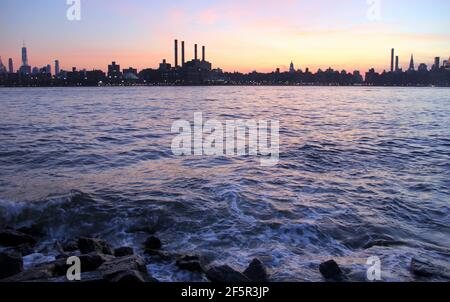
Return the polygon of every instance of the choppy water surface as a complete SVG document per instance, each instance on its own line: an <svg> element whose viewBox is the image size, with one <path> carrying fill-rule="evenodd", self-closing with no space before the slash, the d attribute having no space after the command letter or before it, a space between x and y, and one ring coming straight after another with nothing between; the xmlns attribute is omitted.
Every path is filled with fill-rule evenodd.
<svg viewBox="0 0 450 302"><path fill-rule="evenodd" d="M37 223L45 227L50 240L72 238L80 235L99 236L109 240L115 245L132 244L138 248L145 235L144 229L154 229L169 251L201 254L218 263L227 263L242 270L253 257L259 257L271 270L273 280L321 280L317 267L320 262L332 258L355 271L364 270L367 256L381 257L384 280L413 280L408 268L412 257L438 260L448 264L450 257L450 90L424 88L215 87L144 87L140 88L72 88L0 89L0 226L22 226ZM261 167L256 157L175 157L171 151L171 124L178 119L193 120L193 113L202 111L206 119L276 119L280 121L280 163L273 167ZM149 267L155 277L165 280L199 280L199 276L179 273L171 263L155 263Z"/></svg>

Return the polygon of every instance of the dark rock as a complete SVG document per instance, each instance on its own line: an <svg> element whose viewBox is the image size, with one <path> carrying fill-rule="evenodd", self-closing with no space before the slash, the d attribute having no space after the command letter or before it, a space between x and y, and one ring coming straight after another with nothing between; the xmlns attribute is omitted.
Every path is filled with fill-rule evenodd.
<svg viewBox="0 0 450 302"><path fill-rule="evenodd" d="M9 248L6 250L8 251L20 253L22 256L26 256L34 253L34 249L33 245L29 244L23 244L18 246Z"/></svg>
<svg viewBox="0 0 450 302"><path fill-rule="evenodd" d="M219 266L210 268L206 273L207 278L212 282L219 283L234 283L236 282L241 283L246 282L250 282L250 279L243 274L233 269L227 265L222 265L224 266Z"/></svg>
<svg viewBox="0 0 450 302"><path fill-rule="evenodd" d="M185 255L176 261L176 265L181 269L191 271L203 272L203 268L200 261L200 257L198 256L193 256Z"/></svg>
<svg viewBox="0 0 450 302"><path fill-rule="evenodd" d="M7 252L7 253L2 252L1 254L0 252L0 279L3 279L17 274L23 271L23 261L22 256L18 253L11 253Z"/></svg>
<svg viewBox="0 0 450 302"><path fill-rule="evenodd" d="M8 282L27 282L41 280L47 280L51 278L56 277L55 270L57 266L55 263L46 263L33 267L26 271L24 271L3 280L1 281ZM61 261L58 265L62 265Z"/></svg>
<svg viewBox="0 0 450 302"><path fill-rule="evenodd" d="M105 262L114 259L114 257L110 255L107 255L96 252L92 252L92 253L80 255L76 256L80 258L81 270L82 273L86 272L90 272L95 270L101 266ZM55 265L54 274L60 276L66 275L68 269L71 265L67 265L67 261L68 257L61 257L52 263L56 264Z"/></svg>
<svg viewBox="0 0 450 302"><path fill-rule="evenodd" d="M134 251L132 247L121 247L114 250L114 256L119 257L127 256L135 254L134 253Z"/></svg>
<svg viewBox="0 0 450 302"><path fill-rule="evenodd" d="M19 245L26 244L34 245L36 244L36 240L32 237L31 236L16 230L8 229L6 229L0 232L0 244L1 246L12 247L21 246Z"/></svg>
<svg viewBox="0 0 450 302"><path fill-rule="evenodd" d="M57 252L61 254L65 254L65 252L61 244L57 239L54 243L53 247Z"/></svg>
<svg viewBox="0 0 450 302"><path fill-rule="evenodd" d="M111 246L105 241L100 239L90 238L79 238L78 241L78 247L81 253L83 254L87 254L93 252L97 252L110 255L113 255L113 251Z"/></svg>
<svg viewBox="0 0 450 302"><path fill-rule="evenodd" d="M412 273L417 276L426 278L433 277L444 278L450 280L450 273L449 269L445 267L435 263L433 263L429 261L421 260L414 258L411 261L410 268Z"/></svg>
<svg viewBox="0 0 450 302"><path fill-rule="evenodd" d="M338 281L342 280L345 277L343 272L338 265L334 260L330 260L320 264L319 268L320 272L326 279Z"/></svg>
<svg viewBox="0 0 450 302"><path fill-rule="evenodd" d="M124 271L114 275L110 280L110 282L137 283L142 283L147 281L145 279L139 271L133 270L129 270L131 271Z"/></svg>
<svg viewBox="0 0 450 302"><path fill-rule="evenodd" d="M178 257L179 255L169 253L169 252L157 250L149 249L145 249L144 252L144 254L151 256L158 257L160 260L165 261L171 261Z"/></svg>
<svg viewBox="0 0 450 302"><path fill-rule="evenodd" d="M66 252L73 252L78 250L78 241L76 240L70 240L61 245L63 249Z"/></svg>
<svg viewBox="0 0 450 302"><path fill-rule="evenodd" d="M45 235L45 233L42 227L36 224L35 224L28 227L22 227L16 230L33 237L44 237Z"/></svg>
<svg viewBox="0 0 450 302"><path fill-rule="evenodd" d="M109 261L103 263L98 269L103 275L106 280L111 281L117 280L118 276L124 276L126 272L133 274L132 271L136 271L140 273L140 274L144 280L150 279L145 264L144 260L140 257L136 255L128 256L113 259Z"/></svg>
<svg viewBox="0 0 450 302"><path fill-rule="evenodd" d="M251 261L251 262L248 267L243 273L246 276L252 281L255 282L268 282L268 274L266 268L262 262L258 259L256 258Z"/></svg>
<svg viewBox="0 0 450 302"><path fill-rule="evenodd" d="M162 245L160 239L154 236L149 236L144 243L144 247L148 249L157 250L161 249Z"/></svg>

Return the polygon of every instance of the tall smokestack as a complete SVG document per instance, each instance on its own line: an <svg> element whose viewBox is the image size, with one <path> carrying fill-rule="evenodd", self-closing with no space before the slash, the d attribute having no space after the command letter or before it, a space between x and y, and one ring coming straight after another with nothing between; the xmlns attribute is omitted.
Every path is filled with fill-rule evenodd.
<svg viewBox="0 0 450 302"><path fill-rule="evenodd" d="M399 69L399 56L396 56L395 63L395 71L398 71Z"/></svg>
<svg viewBox="0 0 450 302"><path fill-rule="evenodd" d="M202 61L205 61L205 46L202 46Z"/></svg>
<svg viewBox="0 0 450 302"><path fill-rule="evenodd" d="M182 41L182 51L181 49L182 55L182 66L184 66L185 62L185 43L186 42Z"/></svg>
<svg viewBox="0 0 450 302"><path fill-rule="evenodd" d="M175 39L174 46L174 51L175 61L175 65L173 66L178 67L178 40Z"/></svg>
<svg viewBox="0 0 450 302"><path fill-rule="evenodd" d="M391 72L395 71L394 70L394 53L395 51L393 47L391 50Z"/></svg>
<svg viewBox="0 0 450 302"><path fill-rule="evenodd" d="M197 44L195 44L195 60L199 59L198 58L197 48Z"/></svg>

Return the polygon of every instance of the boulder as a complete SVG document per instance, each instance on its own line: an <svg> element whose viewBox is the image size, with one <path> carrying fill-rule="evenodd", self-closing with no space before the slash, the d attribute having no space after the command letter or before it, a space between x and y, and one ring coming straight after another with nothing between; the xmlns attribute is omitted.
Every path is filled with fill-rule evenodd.
<svg viewBox="0 0 450 302"><path fill-rule="evenodd" d="M42 280L47 280L52 278L56 276L55 271L57 265L54 263L46 263L33 267L26 271L23 271L17 274L3 280L1 281L8 282L26 282ZM61 261L58 265L62 265Z"/></svg>
<svg viewBox="0 0 450 302"><path fill-rule="evenodd" d="M255 258L251 262L248 267L243 273L246 276L252 281L255 282L268 282L268 275L266 267L264 265L259 259Z"/></svg>
<svg viewBox="0 0 450 302"><path fill-rule="evenodd" d="M63 250L66 252L73 252L78 250L78 241L76 240L71 240L64 242L62 245Z"/></svg>
<svg viewBox="0 0 450 302"><path fill-rule="evenodd" d="M45 233L42 227L37 224L35 224L28 227L23 227L16 229L19 231L30 236L35 237L44 237L45 235Z"/></svg>
<svg viewBox="0 0 450 302"><path fill-rule="evenodd" d="M23 256L27 256L34 253L34 249L33 245L27 243L17 246L8 248L7 251L20 253Z"/></svg>
<svg viewBox="0 0 450 302"><path fill-rule="evenodd" d="M0 244L1 246L12 247L16 247L25 244L35 245L36 244L36 240L31 236L16 230L8 229L4 229L6 230L0 231Z"/></svg>
<svg viewBox="0 0 450 302"><path fill-rule="evenodd" d="M146 280L141 273L141 272L134 270L128 270L130 271L126 271L120 272L111 277L110 282L133 283L142 283L146 282Z"/></svg>
<svg viewBox="0 0 450 302"><path fill-rule="evenodd" d="M345 278L343 271L342 271L337 263L333 260L329 260L320 264L319 269L320 273L325 277L323 278L336 281L339 281Z"/></svg>
<svg viewBox="0 0 450 302"><path fill-rule="evenodd" d="M213 267L209 269L206 273L207 278L212 282L219 283L237 283L250 282L249 278L243 274L233 269L227 265L223 265L221 266Z"/></svg>
<svg viewBox="0 0 450 302"><path fill-rule="evenodd" d="M127 256L113 259L105 262L97 269L102 273L104 278L109 281L114 282L121 280L120 276L125 277L123 276L130 275L137 275L132 272L134 271L139 272L140 276L145 280L150 280L145 264L144 260L140 257L136 255L130 255L132 256Z"/></svg>
<svg viewBox="0 0 450 302"><path fill-rule="evenodd" d="M132 255L134 254L134 251L132 247L119 247L121 248L116 248L114 251L114 256L116 257L120 257Z"/></svg>
<svg viewBox="0 0 450 302"><path fill-rule="evenodd" d="M84 238L84 237L78 239L78 247L81 253L83 254L87 254L92 252L96 252L105 254L109 255L113 255L113 250L111 246L105 241L100 239L92 238Z"/></svg>
<svg viewBox="0 0 450 302"><path fill-rule="evenodd" d="M170 253L165 251L149 249L145 249L144 252L144 254L156 257L163 261L171 261L178 257L180 255Z"/></svg>
<svg viewBox="0 0 450 302"><path fill-rule="evenodd" d="M176 264L179 268L183 270L202 272L203 268L200 261L200 257L199 256L195 256L185 255L178 259L177 258Z"/></svg>
<svg viewBox="0 0 450 302"><path fill-rule="evenodd" d="M0 254L0 279L3 279L17 274L23 271L23 261L22 257L19 253L3 252L1 253Z"/></svg>
<svg viewBox="0 0 450 302"><path fill-rule="evenodd" d="M160 239L154 236L149 236L144 243L144 247L147 249L157 250L161 249L162 245Z"/></svg>

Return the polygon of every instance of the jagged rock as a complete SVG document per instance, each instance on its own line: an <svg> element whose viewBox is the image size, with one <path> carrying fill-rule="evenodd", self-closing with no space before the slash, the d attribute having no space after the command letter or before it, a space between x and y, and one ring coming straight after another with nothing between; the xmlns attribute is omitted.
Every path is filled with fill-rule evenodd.
<svg viewBox="0 0 450 302"><path fill-rule="evenodd" d="M35 245L36 244L36 240L31 236L16 230L8 229L6 229L0 232L0 244L1 246L12 247L16 247L25 244Z"/></svg>
<svg viewBox="0 0 450 302"><path fill-rule="evenodd" d="M19 231L30 236L35 237L44 237L45 235L45 233L42 227L36 224L35 224L28 227L23 227L16 229Z"/></svg>
<svg viewBox="0 0 450 302"><path fill-rule="evenodd" d="M419 277L435 277L444 278L450 280L450 272L448 268L444 267L434 263L428 262L414 258L412 258L410 266L411 272L415 275Z"/></svg>
<svg viewBox="0 0 450 302"><path fill-rule="evenodd" d="M157 250L161 249L162 245L160 239L154 236L149 236L144 243L144 247L147 249Z"/></svg>
<svg viewBox="0 0 450 302"><path fill-rule="evenodd" d="M256 258L251 261L251 262L248 267L243 273L246 276L252 281L255 282L268 282L268 274L266 268L262 262L258 259Z"/></svg>
<svg viewBox="0 0 450 302"><path fill-rule="evenodd" d="M117 248L114 250L114 254L116 257L120 257L132 255L134 254L134 251L132 247L119 247L121 248Z"/></svg>
<svg viewBox="0 0 450 302"><path fill-rule="evenodd" d="M145 249L144 252L144 254L157 257L161 260L166 261L170 261L180 255L173 254L165 251L164 251L149 249Z"/></svg>
<svg viewBox="0 0 450 302"><path fill-rule="evenodd" d="M140 257L136 255L132 255L113 259L109 261L103 263L98 269L102 273L104 278L109 281L120 280L119 276L124 276L128 274L128 273L132 275L135 274L131 271L136 271L140 273L140 274L144 280L149 280L150 278L147 271L144 260Z"/></svg>
<svg viewBox="0 0 450 302"><path fill-rule="evenodd" d="M78 241L76 240L70 240L61 245L63 249L66 252L73 252L78 250Z"/></svg>
<svg viewBox="0 0 450 302"><path fill-rule="evenodd" d="M327 279L332 280L339 281L345 278L345 276L343 272L340 268L338 264L333 260L330 260L320 264L319 269L321 274Z"/></svg>
<svg viewBox="0 0 450 302"><path fill-rule="evenodd" d="M135 270L130 270L132 271L126 271L120 272L112 277L110 280L112 282L135 283L142 283L147 281L145 279L140 272Z"/></svg>
<svg viewBox="0 0 450 302"><path fill-rule="evenodd" d="M243 274L233 269L227 265L223 265L221 266L213 267L209 269L206 273L207 278L212 282L221 283L237 283L250 282L250 279Z"/></svg>
<svg viewBox="0 0 450 302"><path fill-rule="evenodd" d="M110 255L113 255L113 251L111 246L105 241L100 239L90 238L79 238L78 241L78 247L81 253L83 254L87 254L93 252L97 252Z"/></svg>
<svg viewBox="0 0 450 302"><path fill-rule="evenodd" d="M0 253L0 279L6 278L17 274L23 271L23 261L22 257L19 253L5 252L7 253L4 252Z"/></svg>
<svg viewBox="0 0 450 302"><path fill-rule="evenodd" d="M27 282L41 280L47 280L51 278L56 277L55 271L56 265L55 263L46 263L34 267L26 271L23 271L17 274L3 280L1 281L8 282Z"/></svg>
<svg viewBox="0 0 450 302"><path fill-rule="evenodd" d="M33 245L27 243L17 246L8 248L6 251L19 253L23 256L27 256L34 253L34 249Z"/></svg>
<svg viewBox="0 0 450 302"><path fill-rule="evenodd" d="M177 258L176 264L179 268L184 270L202 272L203 268L200 261L200 257L199 256L195 256L185 255L178 259Z"/></svg>
<svg viewBox="0 0 450 302"><path fill-rule="evenodd" d="M93 271L100 267L104 262L114 259L114 257L110 255L101 254L101 253L94 252L92 253L81 255L79 256L81 264L81 271L84 272L88 272Z"/></svg>

